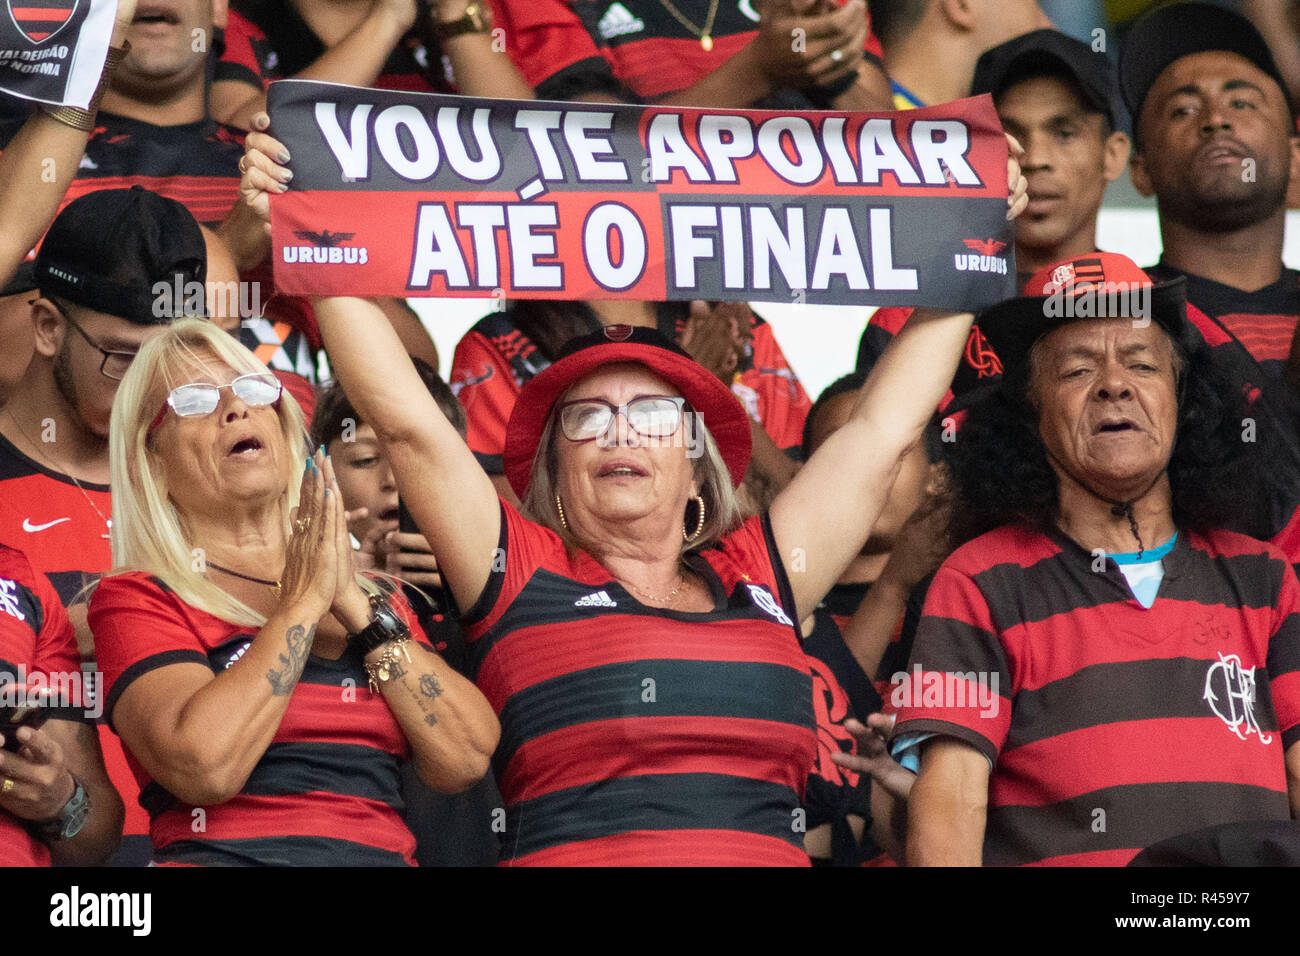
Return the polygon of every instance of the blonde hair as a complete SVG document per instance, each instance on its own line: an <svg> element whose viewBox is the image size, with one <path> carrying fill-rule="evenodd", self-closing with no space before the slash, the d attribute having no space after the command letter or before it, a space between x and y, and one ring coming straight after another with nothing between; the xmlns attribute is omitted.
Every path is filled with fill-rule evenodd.
<svg viewBox="0 0 1300 956"><path fill-rule="evenodd" d="M111 413L109 438L112 498L112 573L136 570L156 576L187 604L232 623L260 628L267 618L221 589L203 572L206 566L200 549L194 548L161 477L158 453L150 447L147 431L159 408L155 402L161 385L167 391L189 380L193 367L219 360L241 374L266 373L268 368L234 337L205 319L179 319L141 348L120 385ZM308 451L303 412L288 390L282 390L277 413L293 473L279 505L287 541L290 511L295 505Z"/></svg>
<svg viewBox="0 0 1300 956"><path fill-rule="evenodd" d="M743 511L728 469L713 437L699 413L691 416L704 452L694 463L694 472L705 507L705 520L698 536L689 541L683 539L679 550L683 553L709 546L741 525L743 518ZM529 485L521 502L523 515L554 531L571 551L592 551L588 545L578 540L560 520L556 505L558 490L558 453L555 447L558 417L557 410L564 400L562 395L551 409L533 460ZM682 525L684 534L693 534L699 520L692 500L683 514ZM687 428L687 419L683 417L681 428Z"/></svg>

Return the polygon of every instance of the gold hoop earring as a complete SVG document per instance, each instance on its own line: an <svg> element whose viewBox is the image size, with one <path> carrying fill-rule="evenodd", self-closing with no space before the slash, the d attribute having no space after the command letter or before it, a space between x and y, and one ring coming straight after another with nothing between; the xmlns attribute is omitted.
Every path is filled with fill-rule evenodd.
<svg viewBox="0 0 1300 956"><path fill-rule="evenodd" d="M692 499L697 503L698 509L698 518L695 530L689 537L683 527L683 537L686 542L694 542L700 535L704 527L706 514L705 503L702 495L697 495Z"/></svg>
<svg viewBox="0 0 1300 956"><path fill-rule="evenodd" d="M558 491L555 495L555 501L560 522L564 530L568 531L569 529L564 511Z"/></svg>

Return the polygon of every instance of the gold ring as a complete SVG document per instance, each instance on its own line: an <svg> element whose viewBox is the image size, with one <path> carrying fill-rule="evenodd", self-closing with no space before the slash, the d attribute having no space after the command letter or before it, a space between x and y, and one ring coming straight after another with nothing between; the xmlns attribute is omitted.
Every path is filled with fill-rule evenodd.
<svg viewBox="0 0 1300 956"><path fill-rule="evenodd" d="M239 161L238 167L241 174L245 174L248 170L246 163L248 158L247 154L244 154Z"/></svg>
<svg viewBox="0 0 1300 956"><path fill-rule="evenodd" d="M0 788L4 792L9 792L13 790L15 785L11 779L5 778L3 784Z"/></svg>
<svg viewBox="0 0 1300 956"><path fill-rule="evenodd" d="M295 520L294 524L295 532L300 534L304 532L308 524L308 520L299 518Z"/></svg>

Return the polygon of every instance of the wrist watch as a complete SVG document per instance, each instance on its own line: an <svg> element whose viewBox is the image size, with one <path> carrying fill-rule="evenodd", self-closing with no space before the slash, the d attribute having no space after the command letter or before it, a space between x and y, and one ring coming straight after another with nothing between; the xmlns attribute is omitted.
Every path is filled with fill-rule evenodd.
<svg viewBox="0 0 1300 956"><path fill-rule="evenodd" d="M487 3L482 0L476 0L467 5L465 12L460 18L450 21L435 21L433 28L435 34L441 42L469 33L489 34L493 26L492 12Z"/></svg>
<svg viewBox="0 0 1300 956"><path fill-rule="evenodd" d="M36 822L36 827L41 837L51 841L66 840L76 836L83 828L88 818L91 806L89 794L83 784L75 774L71 774L74 784L74 793L60 811L51 819Z"/></svg>
<svg viewBox="0 0 1300 956"><path fill-rule="evenodd" d="M394 612L390 604L381 596L372 594L369 599L372 611L370 623L360 631L348 635L348 646L355 649L363 657L380 646L403 637L409 637L409 629L402 619Z"/></svg>

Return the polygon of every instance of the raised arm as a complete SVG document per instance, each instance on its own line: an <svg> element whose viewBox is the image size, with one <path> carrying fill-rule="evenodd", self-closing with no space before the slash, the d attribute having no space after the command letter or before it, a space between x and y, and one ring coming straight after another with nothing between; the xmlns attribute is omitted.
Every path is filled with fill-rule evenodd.
<svg viewBox="0 0 1300 956"><path fill-rule="evenodd" d="M886 501L899 470L902 457L921 437L922 431L952 380L973 319L971 313L953 314L931 309L917 309L884 353L861 390L851 419L829 437L774 501L770 513L776 543L789 571L799 620L809 615L861 548Z"/></svg>
<svg viewBox="0 0 1300 956"><path fill-rule="evenodd" d="M70 184L77 172L88 138L88 131L75 128L54 118L42 109L37 109L22 126L0 156L0 285L7 283L27 255L42 237L56 214ZM119 0L110 43L111 48L121 48L134 16L136 0Z"/></svg>
<svg viewBox="0 0 1300 956"><path fill-rule="evenodd" d="M467 610L475 604L487 582L500 532L500 508L493 484L424 386L395 332L374 303L361 299L339 297L314 300L314 308L332 366L359 418L371 426L386 449L402 498L437 557L439 567L459 606Z"/></svg>
<svg viewBox="0 0 1300 956"><path fill-rule="evenodd" d="M906 452L921 439L922 431L951 383L974 320L971 313L954 314L935 309L916 309L879 359L862 389L850 420L827 439L773 503L770 514L777 547L789 574L799 620L809 615L863 545L885 503ZM1016 158L1024 150L1008 135L1012 155L1008 160L1008 219L1014 219L1027 204L1027 185Z"/></svg>

